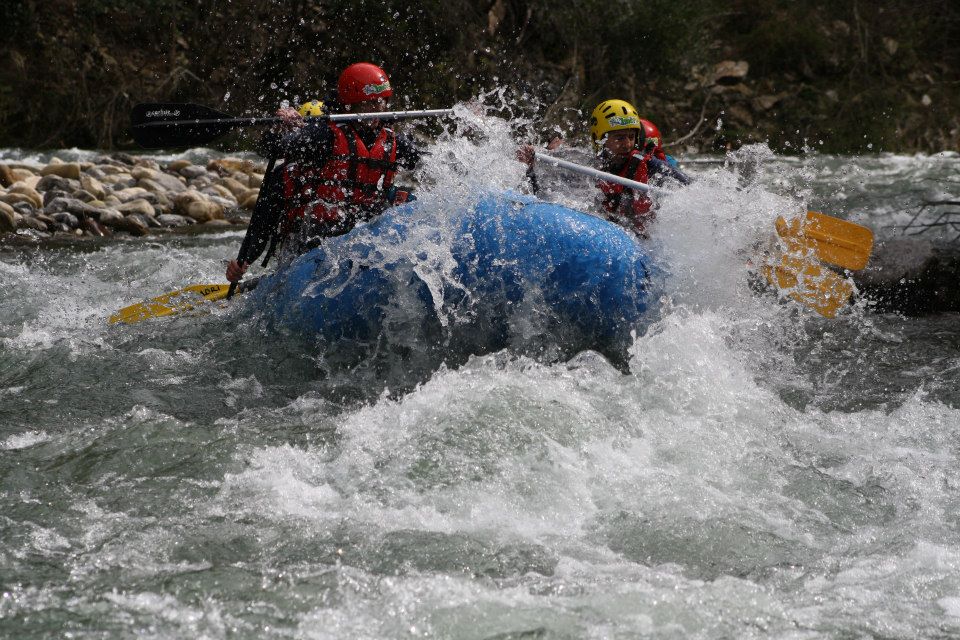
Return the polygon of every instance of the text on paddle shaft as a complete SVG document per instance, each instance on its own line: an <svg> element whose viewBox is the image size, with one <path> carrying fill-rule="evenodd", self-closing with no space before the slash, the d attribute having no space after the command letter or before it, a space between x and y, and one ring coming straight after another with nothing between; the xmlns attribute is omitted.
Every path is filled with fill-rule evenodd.
<svg viewBox="0 0 960 640"><path fill-rule="evenodd" d="M168 110L157 110L153 111L149 111L145 114L147 118L164 117L179 117L181 112L178 110L174 111Z"/></svg>

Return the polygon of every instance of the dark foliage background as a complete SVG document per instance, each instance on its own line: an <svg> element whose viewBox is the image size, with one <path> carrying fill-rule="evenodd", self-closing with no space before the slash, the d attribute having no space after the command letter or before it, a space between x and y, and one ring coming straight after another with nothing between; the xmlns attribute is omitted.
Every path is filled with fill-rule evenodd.
<svg viewBox="0 0 960 640"><path fill-rule="evenodd" d="M19 0L0 5L0 146L123 148L132 144L127 131L130 107L144 101L194 101L239 114L271 112L282 99L298 100L321 95L333 88L339 71L352 61L369 60L385 66L398 93L397 107L441 107L499 86L506 87L520 109L536 116L545 128L560 126L573 133L582 131L583 112L606 97L625 97L661 126L666 138L707 150L767 139L776 150L794 151L806 144L831 152L956 150L960 139L960 3L955 0L696 0L420 0ZM750 69L744 77L716 78L717 63L746 61Z"/></svg>

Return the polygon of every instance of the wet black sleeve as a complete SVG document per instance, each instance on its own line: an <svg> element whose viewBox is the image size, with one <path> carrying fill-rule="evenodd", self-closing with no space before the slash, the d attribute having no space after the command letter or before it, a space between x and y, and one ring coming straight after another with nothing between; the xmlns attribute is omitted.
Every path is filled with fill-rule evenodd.
<svg viewBox="0 0 960 640"><path fill-rule="evenodd" d="M250 264L256 260L263 252L278 227L283 209L283 203L282 172L285 166L279 165L264 176L264 180L247 229L238 257L238 261Z"/></svg>
<svg viewBox="0 0 960 640"><path fill-rule="evenodd" d="M319 166L327 160L331 152L333 140L333 134L326 122L308 122L305 126L288 133L279 133L273 130L269 130L262 136L257 151L261 156L271 158L283 158L288 161L314 164Z"/></svg>
<svg viewBox="0 0 960 640"><path fill-rule="evenodd" d="M277 132L272 129L268 129L260 138L255 148L257 154L265 158L276 158L281 156L280 140L282 136Z"/></svg>
<svg viewBox="0 0 960 640"><path fill-rule="evenodd" d="M540 189L539 184L535 170L534 166L532 163L528 168L525 175L527 179L530 186L531 192L533 195L537 195Z"/></svg>
<svg viewBox="0 0 960 640"><path fill-rule="evenodd" d="M661 185L668 178L676 181L683 185L687 185L691 184L691 179L684 173L678 169L656 158L648 158L648 165L650 177L654 179L657 185Z"/></svg>
<svg viewBox="0 0 960 640"><path fill-rule="evenodd" d="M424 152L412 139L402 134L396 134L397 156L397 162L400 168L407 169L413 169L420 161Z"/></svg>

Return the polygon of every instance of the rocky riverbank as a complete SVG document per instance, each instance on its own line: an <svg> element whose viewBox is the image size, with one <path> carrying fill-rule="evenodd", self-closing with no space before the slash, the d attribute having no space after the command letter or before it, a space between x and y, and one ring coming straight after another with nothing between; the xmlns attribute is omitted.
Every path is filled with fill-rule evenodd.
<svg viewBox="0 0 960 640"><path fill-rule="evenodd" d="M251 161L232 158L215 159L202 166L181 159L163 163L151 158L116 153L96 157L86 162L65 162L55 158L43 166L21 163L0 164L0 244L36 243L71 236L103 237L118 234L137 236L179 230L218 230L247 224L263 180L264 166Z"/></svg>

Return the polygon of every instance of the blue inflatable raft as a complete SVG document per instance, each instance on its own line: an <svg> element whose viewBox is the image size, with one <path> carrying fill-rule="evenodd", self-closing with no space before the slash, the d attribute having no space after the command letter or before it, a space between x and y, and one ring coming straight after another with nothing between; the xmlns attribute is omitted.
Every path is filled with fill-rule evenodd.
<svg viewBox="0 0 960 640"><path fill-rule="evenodd" d="M643 329L657 278L648 254L637 240L619 226L575 210L510 193L473 198L470 204L457 206L421 200L394 209L346 235L330 239L261 283L250 296L265 322L280 330L316 337L325 349L349 344L368 352L383 348L438 351L462 356L508 349L559 359L590 348L609 355L623 354L631 339L631 331Z"/></svg>

